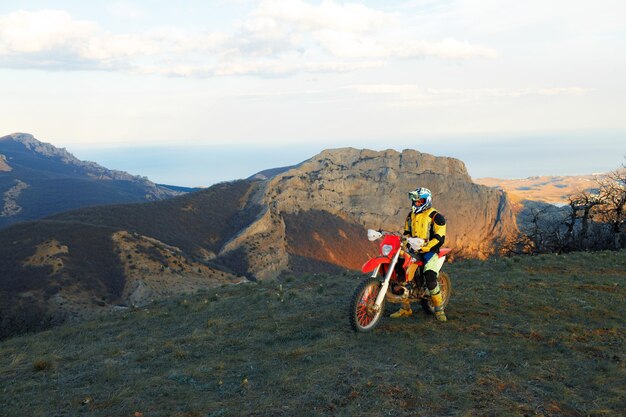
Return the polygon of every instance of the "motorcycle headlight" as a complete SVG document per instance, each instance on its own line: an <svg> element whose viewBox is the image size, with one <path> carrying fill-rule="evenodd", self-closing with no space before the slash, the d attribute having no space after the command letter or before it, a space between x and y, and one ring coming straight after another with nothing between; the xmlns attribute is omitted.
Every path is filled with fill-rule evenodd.
<svg viewBox="0 0 626 417"><path fill-rule="evenodd" d="M392 245L383 245L382 248L382 255L384 256L388 256L391 252L393 248Z"/></svg>

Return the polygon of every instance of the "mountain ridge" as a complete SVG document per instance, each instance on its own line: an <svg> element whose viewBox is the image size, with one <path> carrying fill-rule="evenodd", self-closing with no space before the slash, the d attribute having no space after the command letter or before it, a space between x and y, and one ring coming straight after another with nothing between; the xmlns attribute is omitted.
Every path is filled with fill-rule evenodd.
<svg viewBox="0 0 626 417"><path fill-rule="evenodd" d="M0 228L21 221L35 220L56 213L80 207L103 204L161 200L182 194L182 192L155 184L146 178L121 171L108 169L94 162L80 160L66 150L38 140L31 134L23 133L14 133L0 138Z"/></svg>

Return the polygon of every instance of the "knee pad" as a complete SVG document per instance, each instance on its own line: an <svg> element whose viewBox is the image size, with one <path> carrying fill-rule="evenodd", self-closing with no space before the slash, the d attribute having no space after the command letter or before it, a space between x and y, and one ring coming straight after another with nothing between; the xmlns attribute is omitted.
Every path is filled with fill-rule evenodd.
<svg viewBox="0 0 626 417"><path fill-rule="evenodd" d="M438 287L437 275L436 271L428 270L424 272L424 276L428 290L432 292L434 290Z"/></svg>

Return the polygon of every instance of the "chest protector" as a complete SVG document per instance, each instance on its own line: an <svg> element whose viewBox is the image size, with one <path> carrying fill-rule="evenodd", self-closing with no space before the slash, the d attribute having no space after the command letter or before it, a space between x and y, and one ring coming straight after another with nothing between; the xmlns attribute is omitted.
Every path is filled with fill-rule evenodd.
<svg viewBox="0 0 626 417"><path fill-rule="evenodd" d="M434 233L433 228L433 220L437 213L437 211L432 207L425 211L417 214L409 213L406 220L405 229L412 237L419 237L428 241Z"/></svg>

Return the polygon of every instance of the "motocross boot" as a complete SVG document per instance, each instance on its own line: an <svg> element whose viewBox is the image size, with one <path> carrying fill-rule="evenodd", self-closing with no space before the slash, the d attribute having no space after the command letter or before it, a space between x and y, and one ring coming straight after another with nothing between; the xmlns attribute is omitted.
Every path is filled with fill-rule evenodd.
<svg viewBox="0 0 626 417"><path fill-rule="evenodd" d="M413 313L409 302L403 302L401 307L397 312L390 315L390 317L396 319L394 318L408 317L412 315Z"/></svg>
<svg viewBox="0 0 626 417"><path fill-rule="evenodd" d="M431 291L431 301L435 308L435 317L438 321L442 322L446 322L447 318L444 311L443 305L443 301L441 293L439 291L435 294L434 295ZM437 291L440 288L436 288Z"/></svg>

